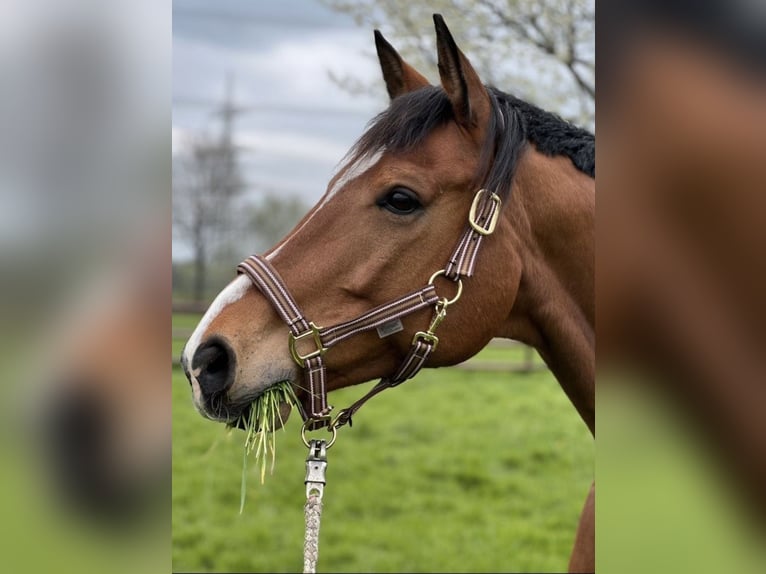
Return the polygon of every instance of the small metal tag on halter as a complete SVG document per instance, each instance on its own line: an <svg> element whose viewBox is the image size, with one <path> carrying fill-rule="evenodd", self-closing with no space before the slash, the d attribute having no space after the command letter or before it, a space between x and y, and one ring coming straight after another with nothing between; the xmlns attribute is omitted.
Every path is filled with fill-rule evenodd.
<svg viewBox="0 0 766 574"><path fill-rule="evenodd" d="M377 327L377 332L380 339L384 338L401 331L404 329L403 325L400 319L397 318L391 321L385 323Z"/></svg>

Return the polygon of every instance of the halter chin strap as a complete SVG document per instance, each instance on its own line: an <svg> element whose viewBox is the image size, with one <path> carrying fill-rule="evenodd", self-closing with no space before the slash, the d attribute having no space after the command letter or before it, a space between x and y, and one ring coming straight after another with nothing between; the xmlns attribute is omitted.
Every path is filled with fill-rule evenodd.
<svg viewBox="0 0 766 574"><path fill-rule="evenodd" d="M387 388L396 386L413 377L426 363L438 344L435 330L446 316L447 308L458 300L462 292L462 276L472 277L476 258L482 239L494 231L499 217L501 201L497 195L482 189L475 196L469 213L468 224L453 253L446 268L433 274L427 285L390 302L380 305L352 320L327 328L319 327L307 319L288 289L285 283L271 263L259 255L250 256L237 267L238 273L245 273L268 300L290 330L288 342L291 355L304 372L309 399L308 412L301 408L301 416L313 428L330 425L336 428L350 422L353 415L368 399ZM434 314L429 328L414 335L409 351L399 367L392 376L383 378L365 395L331 421L329 414L332 408L327 403L326 372L323 356L333 346L357 334L376 329L381 338L402 330L400 319L427 307L434 307ZM438 276L443 276L457 283L457 294L451 299L438 296L433 283Z"/></svg>

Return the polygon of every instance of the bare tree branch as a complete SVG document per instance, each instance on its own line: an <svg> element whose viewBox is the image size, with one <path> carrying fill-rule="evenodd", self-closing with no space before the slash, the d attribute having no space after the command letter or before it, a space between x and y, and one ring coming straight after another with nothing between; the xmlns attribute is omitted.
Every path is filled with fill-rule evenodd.
<svg viewBox="0 0 766 574"><path fill-rule="evenodd" d="M195 275L193 296L200 301L205 295L207 259L215 244L225 239L232 201L243 188L237 166L235 150L228 141L213 141L209 138L202 138L189 144L186 150L173 160L173 225L176 236L188 242L193 251Z"/></svg>
<svg viewBox="0 0 766 574"><path fill-rule="evenodd" d="M355 21L366 26L373 25L396 33L396 37L391 39L405 58L427 75L435 68L436 61L430 22L432 12L443 13L462 49L470 58L484 80L500 87L507 86L516 94L571 118L593 123L595 86L593 72L595 68L594 25L594 0L434 0L426 5L408 0L322 0L330 7L353 16ZM345 78L340 85L348 87L354 83ZM368 92L376 91L371 86Z"/></svg>

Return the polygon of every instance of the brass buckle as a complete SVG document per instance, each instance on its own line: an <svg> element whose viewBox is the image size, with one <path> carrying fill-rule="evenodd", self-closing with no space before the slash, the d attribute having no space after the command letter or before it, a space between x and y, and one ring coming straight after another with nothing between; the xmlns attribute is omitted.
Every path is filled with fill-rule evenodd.
<svg viewBox="0 0 766 574"><path fill-rule="evenodd" d="M323 345L320 336L320 327L309 321L310 330L296 336L290 333L288 341L289 349L292 357L299 366L303 367L305 361L322 355L328 350ZM296 342L311 336L317 349L310 352L305 355L301 355L296 348Z"/></svg>
<svg viewBox="0 0 766 574"><path fill-rule="evenodd" d="M473 200L469 213L468 221L473 230L481 235L486 236L493 233L496 227L499 218L501 203L500 197L495 193L482 188L476 194ZM490 200L495 203L497 206L493 213L491 218L486 226L480 225L476 220L476 211L477 213L479 203L483 193L491 193Z"/></svg>
<svg viewBox="0 0 766 574"><path fill-rule="evenodd" d="M425 342L431 342L433 346L432 351L434 351L438 345L439 339L434 333L420 331L414 334L411 345L415 345L419 340L423 340Z"/></svg>

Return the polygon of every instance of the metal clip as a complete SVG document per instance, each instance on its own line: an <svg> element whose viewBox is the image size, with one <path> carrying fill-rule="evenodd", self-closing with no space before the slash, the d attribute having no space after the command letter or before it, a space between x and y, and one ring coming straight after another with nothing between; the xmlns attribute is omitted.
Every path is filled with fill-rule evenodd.
<svg viewBox="0 0 766 574"><path fill-rule="evenodd" d="M447 303L446 299L442 299L437 305L435 311L434 316L428 330L429 333L433 334L442 321L446 318L447 312L446 314Z"/></svg>
<svg viewBox="0 0 766 574"><path fill-rule="evenodd" d="M435 331L443 320L446 318L447 312L447 306L452 303L445 298L442 298L436 305L434 315L428 330L424 332L422 331L417 332L414 336L411 344L414 345L419 341L423 341L432 345L432 351L434 351L438 345L439 339L435 334Z"/></svg>
<svg viewBox="0 0 766 574"><path fill-rule="evenodd" d="M309 453L306 460L306 477L304 481L306 488L306 495L308 499L312 494L316 494L320 500L322 500L324 487L326 483L327 453L326 443L324 440L312 439L309 446Z"/></svg>

